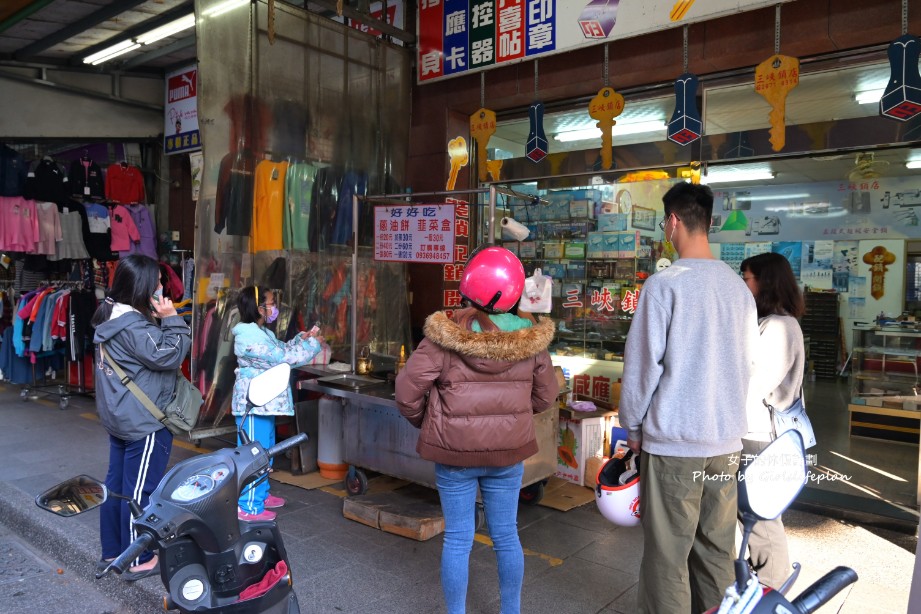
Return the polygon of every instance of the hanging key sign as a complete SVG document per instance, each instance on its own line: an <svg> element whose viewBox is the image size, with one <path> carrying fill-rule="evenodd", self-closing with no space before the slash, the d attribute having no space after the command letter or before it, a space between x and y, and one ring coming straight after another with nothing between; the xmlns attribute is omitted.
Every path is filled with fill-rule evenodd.
<svg viewBox="0 0 921 614"><path fill-rule="evenodd" d="M589 115L597 121L596 125L601 131L601 156L602 168L606 170L611 169L613 163L612 136L612 130L616 122L614 118L622 113L624 106L624 98L611 87L603 87L589 103Z"/></svg>
<svg viewBox="0 0 921 614"><path fill-rule="evenodd" d="M448 204L409 204L407 205L383 205L375 207L374 260L389 261L444 263L454 263L455 223L455 206Z"/></svg>
<svg viewBox="0 0 921 614"><path fill-rule="evenodd" d="M702 125L696 101L696 94L698 83L698 77L691 73L683 73L674 83L676 98L676 104L675 109L667 127L667 138L680 145L685 146L700 138L702 131Z"/></svg>
<svg viewBox="0 0 921 614"><path fill-rule="evenodd" d="M773 151L778 152L782 150L785 145L785 103L788 93L799 84L799 59L792 57L777 54L767 59L758 65L755 70L755 91L765 98L772 108L769 118L771 124L770 135L770 141Z"/></svg>
<svg viewBox="0 0 921 614"><path fill-rule="evenodd" d="M496 130L496 116L494 111L482 108L470 116L470 135L476 141L477 153L477 173L479 182L484 182L488 180L487 159L488 154L487 149L489 140Z"/></svg>
<svg viewBox="0 0 921 614"><path fill-rule="evenodd" d="M901 121L906 121L921 112L921 75L919 75L919 54L921 54L921 44L914 36L906 35L897 39L890 44L887 51L889 59L891 76L880 102L880 114Z"/></svg>

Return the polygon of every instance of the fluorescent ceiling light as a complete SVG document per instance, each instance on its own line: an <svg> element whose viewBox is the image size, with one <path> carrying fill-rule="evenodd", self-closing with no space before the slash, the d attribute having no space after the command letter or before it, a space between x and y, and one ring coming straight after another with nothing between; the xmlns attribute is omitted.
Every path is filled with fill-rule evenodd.
<svg viewBox="0 0 921 614"><path fill-rule="evenodd" d="M624 135L658 131L666 129L666 124L660 120L647 121L621 124L615 124L612 131L613 135ZM602 135L601 130L596 127L584 129L569 131L556 134L554 138L558 141L563 142L570 142L583 140L600 139Z"/></svg>
<svg viewBox="0 0 921 614"><path fill-rule="evenodd" d="M225 2L213 6L202 13L203 16L211 17L215 17L245 4L249 4L251 0L225 0Z"/></svg>
<svg viewBox="0 0 921 614"><path fill-rule="evenodd" d="M885 90L883 89L876 89L862 92L859 92L855 95L855 99L858 104L878 104Z"/></svg>
<svg viewBox="0 0 921 614"><path fill-rule="evenodd" d="M129 39L116 44L84 58L83 62L86 64L97 64L132 49L139 47L140 45Z"/></svg>
<svg viewBox="0 0 921 614"><path fill-rule="evenodd" d="M720 183L740 182L773 180L775 176L774 172L763 170L722 171L714 170L701 177L701 181L709 185Z"/></svg>
<svg viewBox="0 0 921 614"><path fill-rule="evenodd" d="M194 12L161 26L139 36L135 39L137 43L147 45L165 38L192 27L195 25L195 19Z"/></svg>
<svg viewBox="0 0 921 614"><path fill-rule="evenodd" d="M921 160L915 160L911 161L906 162L906 168L913 169L917 169L921 168Z"/></svg>

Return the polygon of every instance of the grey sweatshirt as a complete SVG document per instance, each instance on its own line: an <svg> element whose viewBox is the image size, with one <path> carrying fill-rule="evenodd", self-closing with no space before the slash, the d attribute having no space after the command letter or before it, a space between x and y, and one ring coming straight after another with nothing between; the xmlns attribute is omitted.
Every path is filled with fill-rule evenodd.
<svg viewBox="0 0 921 614"><path fill-rule="evenodd" d="M642 449L657 456L709 457L741 451L741 437L747 432L746 401L759 333L754 299L740 276L722 261L705 259L681 259L670 267L650 277L644 285L627 340L619 419L633 440L642 437Z"/></svg>

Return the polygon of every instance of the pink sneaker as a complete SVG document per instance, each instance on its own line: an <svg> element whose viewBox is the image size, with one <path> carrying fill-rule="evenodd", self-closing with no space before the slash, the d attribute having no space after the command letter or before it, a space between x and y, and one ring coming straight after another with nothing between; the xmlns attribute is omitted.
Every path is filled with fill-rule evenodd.
<svg viewBox="0 0 921 614"><path fill-rule="evenodd" d="M258 514L254 514L248 513L239 508L238 509L238 520L249 522L264 521L273 521L276 517L276 513L268 510L265 510Z"/></svg>
<svg viewBox="0 0 921 614"><path fill-rule="evenodd" d="M264 507L267 509L276 509L284 507L286 505L286 501L284 498L276 496L269 494L266 498L264 502Z"/></svg>

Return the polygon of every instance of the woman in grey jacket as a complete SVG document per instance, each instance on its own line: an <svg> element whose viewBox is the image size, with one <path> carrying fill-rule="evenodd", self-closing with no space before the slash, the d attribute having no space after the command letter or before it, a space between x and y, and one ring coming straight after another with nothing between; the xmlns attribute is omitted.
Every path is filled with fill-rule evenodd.
<svg viewBox="0 0 921 614"><path fill-rule="evenodd" d="M163 477L171 451L172 435L121 381L110 365L113 360L158 407L165 407L175 393L176 375L191 346L191 331L182 317L178 316L171 300L163 296L158 263L145 255L131 255L119 261L109 295L96 311L90 323L95 327L96 358L95 395L98 415L109 434L110 448L106 485L111 492L135 499L143 509L147 504L149 496ZM121 553L136 537L127 503L124 499L110 497L101 508L100 531L102 555L99 565L103 566ZM133 581L159 573L157 557L149 551L140 556L137 564L121 576L124 580Z"/></svg>
<svg viewBox="0 0 921 614"><path fill-rule="evenodd" d="M478 487L482 497L489 531L497 557L502 614L518 614L524 569L523 554L517 531L517 503L523 475L523 461L538 451L532 415L550 408L558 393L558 385L547 349L555 330L549 318L533 326L531 321L505 312L517 304L524 284L524 269L515 255L503 248L489 247L474 253L466 264L459 292L476 307L461 310L450 318L443 311L430 316L424 326L425 337L396 379L396 400L402 415L421 431L416 449L422 458L435 462L436 481L445 522L441 578L448 614L465 613L469 558L475 531L475 507Z"/></svg>
<svg viewBox="0 0 921 614"><path fill-rule="evenodd" d="M765 253L748 258L741 263L742 277L754 296L758 312L760 335L755 368L750 384L747 405L748 432L743 438L743 462L762 451L773 438L773 425L767 404L782 409L790 407L802 394L805 354L803 335L797 319L802 316L805 310L803 298L789 262L779 253ZM756 524L749 541L750 561L761 583L774 588L779 587L789 574L790 568L787 542L781 517L771 521L761 521Z"/></svg>

